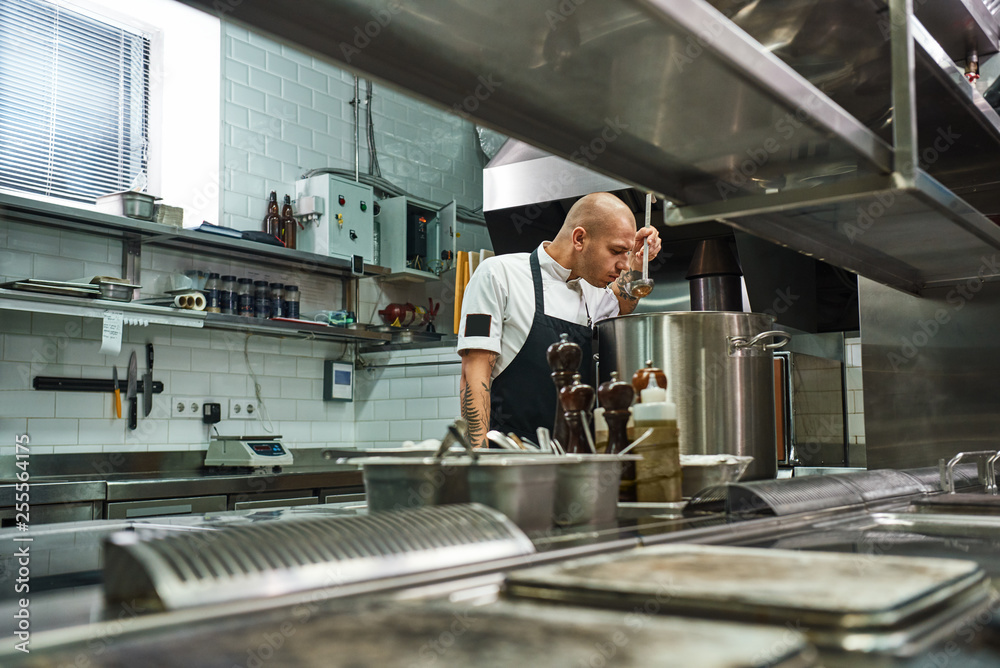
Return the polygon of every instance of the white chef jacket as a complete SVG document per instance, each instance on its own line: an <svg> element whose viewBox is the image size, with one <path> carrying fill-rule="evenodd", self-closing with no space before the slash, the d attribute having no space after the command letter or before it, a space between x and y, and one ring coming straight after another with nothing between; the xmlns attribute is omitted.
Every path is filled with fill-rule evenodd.
<svg viewBox="0 0 1000 668"><path fill-rule="evenodd" d="M528 252L490 257L483 261L473 273L463 298L457 350L479 349L500 353L491 378L496 378L513 360L526 340L533 321L535 309L534 291ZM579 278L569 280L571 271L558 264L544 249L552 242L545 241L538 248L538 253L546 315L583 325L590 324L618 315L620 311L618 299L610 288L598 288ZM471 322L472 335L467 335L466 328Z"/></svg>

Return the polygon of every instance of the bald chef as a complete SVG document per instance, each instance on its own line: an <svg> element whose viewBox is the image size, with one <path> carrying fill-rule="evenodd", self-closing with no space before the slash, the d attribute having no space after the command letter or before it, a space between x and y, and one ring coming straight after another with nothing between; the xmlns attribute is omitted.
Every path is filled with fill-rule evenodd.
<svg viewBox="0 0 1000 668"><path fill-rule="evenodd" d="M658 233L653 227L637 228L631 209L611 193L593 193L578 200L569 211L557 237L528 253L507 254L486 259L471 277L463 301L457 349L462 358L460 393L462 415L469 424L470 440L478 447L485 447L488 428L534 438L538 426L551 428L557 400L545 351L565 333L583 348L582 381L591 384L593 323L635 310L638 298L628 293L629 270L641 271L643 240L649 237L649 258L655 258L662 247Z"/></svg>

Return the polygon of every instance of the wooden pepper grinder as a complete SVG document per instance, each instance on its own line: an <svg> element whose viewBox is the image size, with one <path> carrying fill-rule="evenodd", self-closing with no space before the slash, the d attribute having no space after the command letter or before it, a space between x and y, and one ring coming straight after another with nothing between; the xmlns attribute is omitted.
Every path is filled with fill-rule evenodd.
<svg viewBox="0 0 1000 668"><path fill-rule="evenodd" d="M609 439L607 449L607 454L614 454L622 451L629 443L627 427L631 414L630 407L636 392L630 384L620 380L617 372L612 372L610 380L600 385L597 390L598 400L604 411L604 418L608 425ZM636 484L636 465L634 461L621 462L622 470L619 497L619 502L633 502L637 501Z"/></svg>
<svg viewBox="0 0 1000 668"><path fill-rule="evenodd" d="M618 372L613 371L609 380L599 386L597 392L599 404L605 411L605 419L608 424L609 440L607 450L608 455L618 453L628 445L627 424L630 417L630 409L635 393L631 385L619 379Z"/></svg>
<svg viewBox="0 0 1000 668"><path fill-rule="evenodd" d="M570 342L567 334L560 334L560 341L549 346L546 355L548 364L552 371L551 376L556 388L557 403L552 433L552 437L565 447L569 439L568 428L559 399L559 394L564 387L570 385L579 368L582 358L582 350L578 344Z"/></svg>
<svg viewBox="0 0 1000 668"><path fill-rule="evenodd" d="M584 431L584 423L589 420L588 412L593 403L594 395L594 387L580 383L582 377L578 374L574 374L571 384L559 389L559 399L563 410L568 432L566 444L564 448L567 453L592 453Z"/></svg>

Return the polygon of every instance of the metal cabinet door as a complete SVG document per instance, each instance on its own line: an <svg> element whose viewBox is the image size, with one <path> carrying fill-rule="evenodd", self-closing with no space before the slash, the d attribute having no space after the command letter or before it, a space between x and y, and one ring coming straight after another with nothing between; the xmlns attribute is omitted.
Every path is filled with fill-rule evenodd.
<svg viewBox="0 0 1000 668"><path fill-rule="evenodd" d="M302 497L269 499L250 501L241 501L233 504L233 509L238 510L274 508L309 505L314 505L319 503L319 498L316 496L304 496Z"/></svg>
<svg viewBox="0 0 1000 668"><path fill-rule="evenodd" d="M107 503L106 519L127 519L144 517L197 514L206 512L223 511L227 510L227 500L225 495L218 496L175 498Z"/></svg>

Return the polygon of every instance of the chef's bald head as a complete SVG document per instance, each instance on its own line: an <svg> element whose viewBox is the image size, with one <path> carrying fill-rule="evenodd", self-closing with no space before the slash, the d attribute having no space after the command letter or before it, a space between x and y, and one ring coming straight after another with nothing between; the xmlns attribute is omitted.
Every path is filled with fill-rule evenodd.
<svg viewBox="0 0 1000 668"><path fill-rule="evenodd" d="M611 193L603 192L589 194L581 198L571 207L559 232L557 237L569 238L575 228L580 227L587 231L588 235L601 236L609 232L615 232L622 224L631 224L634 232L635 223L632 211L623 201Z"/></svg>

